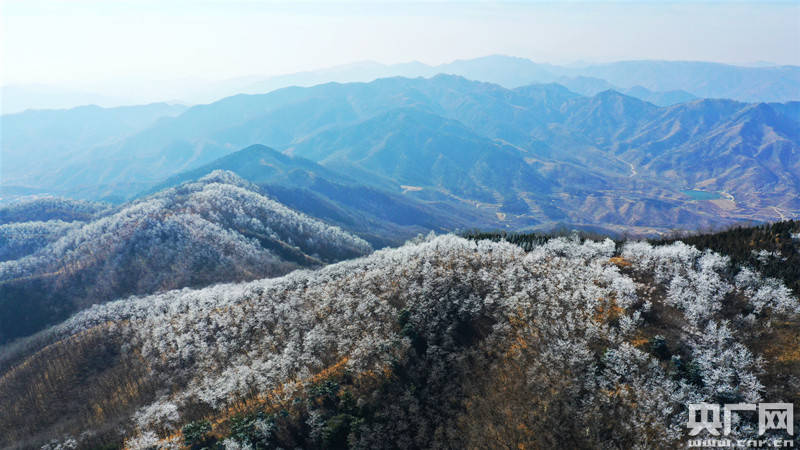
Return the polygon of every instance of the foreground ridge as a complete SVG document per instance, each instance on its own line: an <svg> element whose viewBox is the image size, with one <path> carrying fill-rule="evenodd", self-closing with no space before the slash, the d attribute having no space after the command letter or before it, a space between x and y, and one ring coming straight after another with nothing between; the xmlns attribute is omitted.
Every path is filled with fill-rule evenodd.
<svg viewBox="0 0 800 450"><path fill-rule="evenodd" d="M676 446L685 439L688 403L723 403L796 400L798 364L796 345L800 303L783 284L748 269L729 270L729 258L680 243L664 246L629 241L618 250L614 242L556 238L526 250L506 242L472 241L449 235L421 240L311 272L301 271L279 278L121 300L93 307L48 331L47 347L27 350L30 355L0 378L0 397L8 407L0 419L4 445L25 446L46 438L75 439L84 445L123 441L130 448L201 446L223 443L226 448L336 448L533 446L646 448ZM754 437L757 426L745 419L733 425L733 437ZM47 413L54 408L65 412L59 418ZM77 406L70 398L88 399Z"/></svg>

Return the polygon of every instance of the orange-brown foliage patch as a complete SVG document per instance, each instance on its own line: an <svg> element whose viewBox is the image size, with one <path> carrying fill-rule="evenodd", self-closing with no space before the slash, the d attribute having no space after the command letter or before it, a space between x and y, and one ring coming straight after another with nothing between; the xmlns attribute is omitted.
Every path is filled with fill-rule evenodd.
<svg viewBox="0 0 800 450"><path fill-rule="evenodd" d="M620 256L616 256L609 259L609 262L615 265L620 268L624 268L631 267L632 263L624 258Z"/></svg>

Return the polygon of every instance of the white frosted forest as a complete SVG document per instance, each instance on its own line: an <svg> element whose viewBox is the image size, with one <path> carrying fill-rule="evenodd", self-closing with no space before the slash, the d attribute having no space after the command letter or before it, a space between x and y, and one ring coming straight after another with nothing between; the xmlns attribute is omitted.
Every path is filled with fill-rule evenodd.
<svg viewBox="0 0 800 450"><path fill-rule="evenodd" d="M366 254L372 251L371 245L357 236L293 210L265 196L254 186L230 172L215 171L195 182L187 183L114 208L83 202L45 198L0 209L0 217L10 221L0 226L0 344L26 336L65 319L71 314L91 305L131 295L142 295L183 287L200 287L219 282L245 281L282 275L301 267L320 267L325 264ZM14 221L20 212L45 220ZM21 322L17 317L30 317Z"/></svg>
<svg viewBox="0 0 800 450"><path fill-rule="evenodd" d="M279 257L259 245L257 235L269 239L279 239L312 255L323 254L332 259L367 253L372 249L367 242L344 231L292 210L277 202L261 195L256 187L230 172L215 171L195 182L163 191L123 207L118 211L93 221L65 223L61 220L13 223L0 226L0 239L7 241L10 247L30 247L29 255L0 263L0 281L29 274L33 271L57 270L57 266L86 265L85 260L101 254L114 255L133 241L134 249L153 261L193 258L199 260L215 258L237 258L242 260L246 270L258 271L257 267L279 263ZM12 205L7 212L23 209L23 205ZM42 209L40 200L33 204ZM182 262L190 266L191 260Z"/></svg>
<svg viewBox="0 0 800 450"><path fill-rule="evenodd" d="M269 392L269 404L291 405L318 374L337 366L353 377L398 377L412 366L423 372L425 395L412 395L412 391L385 392L370 421L354 425L348 443L357 448L402 447L444 448L492 446L490 431L506 437L529 432L537 444L577 446L590 442L604 448L655 448L676 446L686 436L687 404L729 399L742 402L777 401L781 389L800 389L800 380L792 376L786 386L765 386L763 356L747 349L777 322L800 315L800 303L780 281L763 278L750 269L731 271L726 257L679 243L658 247L642 242L626 242L619 251L612 240L582 242L576 238L555 238L527 252L512 244L468 240L451 235L419 239L404 246L311 271L300 270L280 278L128 298L91 307L37 337L49 341L80 338L91 332L120 337L121 352L140 356L156 386L150 401L130 413L126 444L132 448L180 447L178 432L198 409L212 415ZM324 436L322 414L310 403L303 414L310 436ZM752 422L734 420L732 438L756 437ZM252 433L267 442L276 431L272 422L258 419ZM223 443L229 449L256 447L253 442L228 438ZM217 188L199 193L189 202L213 201ZM667 342L673 355L660 359L658 345ZM368 393L354 399L355 404L376 402ZM662 336L654 323L669 323L668 334ZM744 306L732 313L727 305L735 301ZM650 336L650 345L641 345L642 336Z"/></svg>

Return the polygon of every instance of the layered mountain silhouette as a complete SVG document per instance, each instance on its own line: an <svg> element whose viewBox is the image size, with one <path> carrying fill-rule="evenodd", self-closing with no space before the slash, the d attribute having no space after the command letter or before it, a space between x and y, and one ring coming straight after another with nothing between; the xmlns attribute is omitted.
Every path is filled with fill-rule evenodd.
<svg viewBox="0 0 800 450"><path fill-rule="evenodd" d="M800 100L800 69L796 66L780 66L768 63L757 66L739 66L708 62L643 60L596 64L588 63L563 66L536 62L523 58L500 55L493 55L432 66L417 62L386 65L371 60L316 70L267 77L247 76L215 82L197 79L162 82L157 85L131 86L119 90L111 97L89 92L79 92L54 86L20 85L3 86L2 110L6 113L15 113L31 108L61 108L87 104L118 105L142 103L174 97L187 104L208 103L239 93L258 94L292 86L311 86L331 82L367 82L390 77L429 77L442 73L457 75L480 81L495 83L511 89L529 84L558 82L583 95L593 95L603 90L614 89L650 102L665 106L695 98L727 98L748 102L783 102ZM120 97L119 92L132 89L136 91Z"/></svg>
<svg viewBox="0 0 800 450"><path fill-rule="evenodd" d="M798 109L795 103L775 104L703 99L662 107L613 90L602 91L588 98L556 84L536 84L513 89L448 75L426 78L387 78L368 83L328 84L307 88L288 88L261 95L242 95L191 108L176 117L163 117L147 129L112 143L99 144L75 156L56 173L34 170L26 175L46 192L100 199L131 198L175 176L191 179L230 163L214 161L258 142L303 160L242 154L234 164L253 182L319 193L319 179L342 186L370 188L387 196L403 196L418 210L434 202L438 208L469 217L480 216L479 224L495 227L548 227L558 223L601 226L611 230L647 233L674 228L693 228L750 220L790 218L798 213ZM458 221L441 221L436 225L454 230ZM24 153L26 146L22 144L13 151Z"/></svg>
<svg viewBox="0 0 800 450"><path fill-rule="evenodd" d="M418 234L434 230L463 229L492 223L492 218L478 212L467 212L453 208L442 202L422 202L395 191L400 188L396 183L372 176L379 188L356 182L353 178L335 172L304 158L284 154L262 145L253 145L194 170L171 177L152 190L159 190L192 180L217 170L231 171L260 186L261 190L291 208L340 226L362 237L378 248L388 245L399 245Z"/></svg>
<svg viewBox="0 0 800 450"><path fill-rule="evenodd" d="M59 169L71 162L82 164L91 157L86 154L92 148L120 141L153 125L161 118L176 116L185 110L186 106L155 103L147 105L112 108L102 108L95 106L84 106L66 110L34 110L2 116L2 131L0 167L0 196L8 195L9 187L19 186L35 188L48 185L40 177L57 173Z"/></svg>
<svg viewBox="0 0 800 450"><path fill-rule="evenodd" d="M612 88L651 102L665 106L695 98L728 98L749 102L782 102L798 100L800 89L800 69L796 66L781 66L769 64L758 67L747 67L697 61L667 61L649 60L563 66L536 62L523 58L500 55L491 55L485 57L463 60L432 66L416 62L403 64L385 65L369 61L314 71L277 76L259 80L242 80L231 92L259 93L291 86L311 86L327 82L367 82L380 78L397 76L410 77L429 77L441 73L457 75L471 79L499 84L507 88L514 88L534 83L558 82L581 94L590 95Z"/></svg>

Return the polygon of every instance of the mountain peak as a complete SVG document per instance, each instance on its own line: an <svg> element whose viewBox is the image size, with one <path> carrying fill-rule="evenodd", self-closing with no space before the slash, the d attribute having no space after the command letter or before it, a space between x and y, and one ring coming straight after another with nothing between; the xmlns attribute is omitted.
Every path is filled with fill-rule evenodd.
<svg viewBox="0 0 800 450"><path fill-rule="evenodd" d="M198 179L198 182L206 184L217 183L233 185L249 189L253 189L255 186L244 179L235 173L229 170L221 170L217 169Z"/></svg>
<svg viewBox="0 0 800 450"><path fill-rule="evenodd" d="M615 98L628 99L632 101L642 102L639 99L625 94L613 88L609 88L598 93L593 97L600 99L608 99Z"/></svg>

